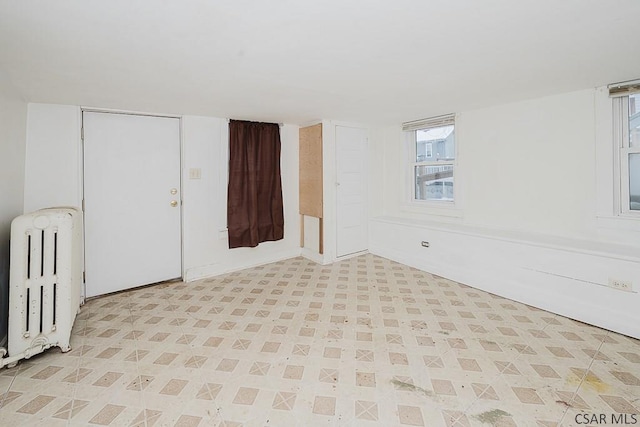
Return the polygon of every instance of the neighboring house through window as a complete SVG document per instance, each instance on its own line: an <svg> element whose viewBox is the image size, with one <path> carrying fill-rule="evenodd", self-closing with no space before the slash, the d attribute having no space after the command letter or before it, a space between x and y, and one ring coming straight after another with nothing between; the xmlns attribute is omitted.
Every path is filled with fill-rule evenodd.
<svg viewBox="0 0 640 427"><path fill-rule="evenodd" d="M410 146L410 162L413 185L412 192L412 201L435 201L454 202L454 173L455 151L455 115L448 115L405 123L402 128L407 133Z"/></svg>

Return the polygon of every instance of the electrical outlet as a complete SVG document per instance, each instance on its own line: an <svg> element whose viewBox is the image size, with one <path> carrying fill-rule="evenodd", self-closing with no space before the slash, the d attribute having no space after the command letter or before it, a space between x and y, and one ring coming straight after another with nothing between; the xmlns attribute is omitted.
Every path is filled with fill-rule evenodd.
<svg viewBox="0 0 640 427"><path fill-rule="evenodd" d="M630 292L632 292L633 291L632 286L632 282L619 279L609 278L609 287L619 290Z"/></svg>

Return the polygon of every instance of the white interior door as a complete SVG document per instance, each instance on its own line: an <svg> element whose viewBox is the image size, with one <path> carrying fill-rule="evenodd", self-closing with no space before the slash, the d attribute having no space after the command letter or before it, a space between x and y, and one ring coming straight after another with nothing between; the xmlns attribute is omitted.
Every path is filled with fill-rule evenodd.
<svg viewBox="0 0 640 427"><path fill-rule="evenodd" d="M336 194L337 200L336 215L337 241L336 256L338 257L358 252L364 251L368 248L367 235L367 178L366 174L367 160L367 133L366 129L336 126L336 175L337 179Z"/></svg>
<svg viewBox="0 0 640 427"><path fill-rule="evenodd" d="M85 263L87 297L94 296L175 278L181 277L180 163L180 119L173 118L92 112L83 112L84 141Z"/></svg>

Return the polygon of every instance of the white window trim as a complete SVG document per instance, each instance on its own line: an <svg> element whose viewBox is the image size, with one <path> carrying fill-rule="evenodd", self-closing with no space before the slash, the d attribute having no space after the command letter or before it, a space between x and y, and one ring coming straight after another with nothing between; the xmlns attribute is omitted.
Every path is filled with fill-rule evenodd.
<svg viewBox="0 0 640 427"><path fill-rule="evenodd" d="M636 245L640 236L640 221L635 215L621 215L620 208L620 186L619 161L620 151L614 142L615 132L613 106L615 98L611 98L609 86L597 87L594 93L595 137L595 194L596 198L595 211L595 218L597 233L600 239L617 242L621 244Z"/></svg>
<svg viewBox="0 0 640 427"><path fill-rule="evenodd" d="M615 210L614 214L617 216L640 220L640 211L630 209L629 168L629 163L628 158L629 154L640 154L640 147L631 148L629 138L629 100L628 95L612 98L613 124L614 160L614 198Z"/></svg>

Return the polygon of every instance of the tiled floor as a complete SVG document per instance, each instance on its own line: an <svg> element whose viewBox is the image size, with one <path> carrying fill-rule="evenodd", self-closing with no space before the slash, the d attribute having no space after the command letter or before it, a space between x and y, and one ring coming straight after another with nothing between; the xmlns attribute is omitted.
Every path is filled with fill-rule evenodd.
<svg viewBox="0 0 640 427"><path fill-rule="evenodd" d="M71 353L62 354L57 348L0 372L0 425L231 426L539 426L576 425L576 418L604 414L610 424L623 414L640 424L640 342L507 300L368 254L326 267L298 258L192 283L163 284L93 300L85 304L74 328Z"/></svg>

